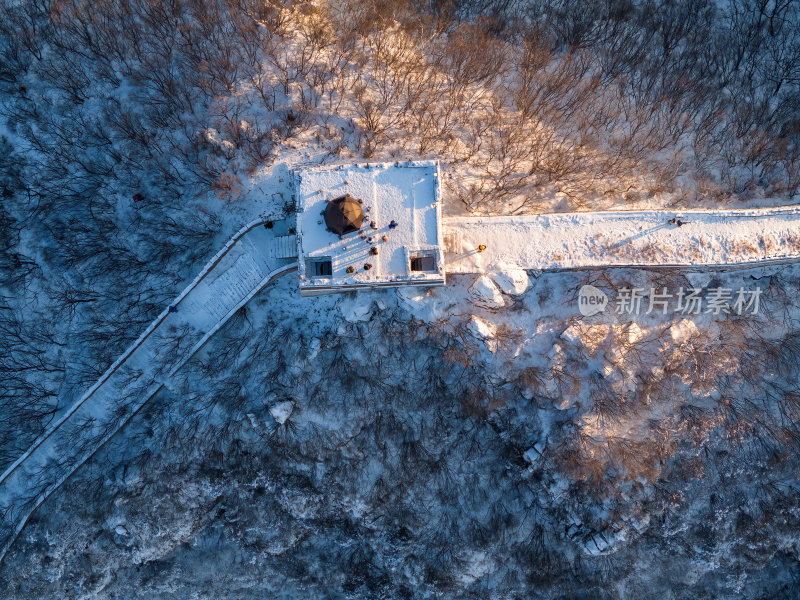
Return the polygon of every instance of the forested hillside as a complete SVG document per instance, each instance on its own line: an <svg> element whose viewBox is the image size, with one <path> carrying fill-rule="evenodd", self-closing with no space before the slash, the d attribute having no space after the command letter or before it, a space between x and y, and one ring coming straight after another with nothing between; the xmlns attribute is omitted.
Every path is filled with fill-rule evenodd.
<svg viewBox="0 0 800 600"><path fill-rule="evenodd" d="M44 507L0 569L0 597L134 597L192 597L468 597L770 597L796 597L798 566L798 268L790 266L732 273L693 274L629 269L540 275L498 304L475 297L473 280L454 276L452 288L421 297L369 292L356 315L353 297L303 300L287 281L242 311L201 359L189 365L183 386L166 391ZM0 6L0 471L9 465L67 406L84 392L235 231L258 213L281 219L293 210L287 171L294 166L354 160L440 159L447 214L508 215L609 209L755 207L796 203L800 194L800 4L791 0L513 0L429 2L333 0L8 0ZM764 307L757 319L704 316L688 334L678 317L576 332L565 304L583 283L605 286L762 286ZM474 316L492 323L493 343L474 333ZM231 573L217 582L198 576L209 564Z"/></svg>

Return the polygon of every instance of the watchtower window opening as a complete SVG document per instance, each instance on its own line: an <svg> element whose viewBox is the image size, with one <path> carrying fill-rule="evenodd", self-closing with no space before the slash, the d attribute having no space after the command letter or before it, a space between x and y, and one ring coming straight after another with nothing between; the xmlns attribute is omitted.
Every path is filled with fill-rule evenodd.
<svg viewBox="0 0 800 600"><path fill-rule="evenodd" d="M436 263L436 259L434 253L427 253L425 254L419 254L411 258L410 265L411 271L416 272L437 272Z"/></svg>
<svg viewBox="0 0 800 600"><path fill-rule="evenodd" d="M307 261L307 270L311 277L332 277L332 262L331 258L321 258L319 259L312 259Z"/></svg>

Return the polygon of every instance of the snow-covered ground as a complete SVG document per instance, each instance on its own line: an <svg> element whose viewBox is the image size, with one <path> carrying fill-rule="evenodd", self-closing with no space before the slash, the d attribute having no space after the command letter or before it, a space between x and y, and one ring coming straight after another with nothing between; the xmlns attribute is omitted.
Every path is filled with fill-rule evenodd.
<svg viewBox="0 0 800 600"><path fill-rule="evenodd" d="M454 273L493 273L479 276L463 294L475 306L492 311L503 308L509 299L523 294L530 284L525 270L545 270L605 266L720 265L788 259L800 257L800 207L757 210L703 211L643 211L559 214L519 217L452 218L446 219L447 270ZM0 477L0 507L4 516L3 535L7 545L35 508L164 385L170 386L170 377L242 306L278 272L283 272L293 264L293 259L275 259L270 250L275 238L288 232L290 221L279 222L268 229L262 225L267 219L258 219L242 229L221 249L194 280L87 393L66 412L38 441ZM471 314L467 330L494 354L501 336L495 323ZM344 319L357 322L369 317L371 297L367 295L364 300L350 303ZM435 320L448 317L442 308L423 300L422 318ZM561 337L584 344L585 331L571 327ZM400 293L415 305L427 294L408 290ZM289 417L285 405L276 409L281 425ZM455 304L461 302L458 285L449 295Z"/></svg>
<svg viewBox="0 0 800 600"><path fill-rule="evenodd" d="M569 588L578 597L609 580L620 586L619 597L632 597L652 585L696 590L717 572L793 559L797 551L788 532L760 540L743 524L751 517L758 531L771 503L759 480L737 476L737 462L762 462L754 448L732 440L724 418L725 376L752 368L740 345L756 341L732 316L699 315L691 325L660 313L633 317L608 312L582 320L575 303L576 289L589 280L600 287L654 284L662 278L636 269L607 269L600 275L577 271L538 275L454 275L447 286L301 298L292 277L283 278L213 339L205 357L187 364L178 385L162 394L51 499L14 546L4 565L9 588L21 598L55 595L72 585L101 597L136 589L153 598L199 588L207 597L277 597L322 596L325 588L360 578L399 597L402 585L433 597L504 598L515 590L552 588L552 581L517 581L516 572L568 577L575 562L596 575ZM775 276L797 278L797 266L772 266L718 276L730 288ZM750 597L771 578L758 570L740 580L721 582L718 597ZM752 325L780 344L782 327L772 316L783 307L778 291L765 296L764 316ZM706 450L718 455L714 469L685 473ZM698 361L709 361L701 379L685 376ZM717 275L690 275L691 285L711 285ZM311 575L292 570L321 554ZM427 574L437 564L446 571L446 582ZM678 270L664 284L690 283ZM716 524L717 545L708 542L707 524ZM768 406L756 405L761 421L773 418ZM376 565L360 558L368 544ZM374 597L360 587L356 597Z"/></svg>
<svg viewBox="0 0 800 600"><path fill-rule="evenodd" d="M751 210L677 211L631 211L592 213L571 213L508 217L453 217L444 220L445 240L452 240L446 256L448 272L471 272L502 271L509 265L532 270L579 268L602 266L691 266L750 263L796 258L800 256L800 206ZM485 251L478 252L478 245L486 245Z"/></svg>
<svg viewBox="0 0 800 600"><path fill-rule="evenodd" d="M527 230L465 239L488 249L437 289L375 291L301 300L294 277L283 278L234 316L153 398L37 512L0 567L0 597L15 598L425 598L792 598L800 575L798 464L799 265L775 263L745 270L597 268L600 263L652 265L701 250L697 260L762 260L793 248L792 232L777 220L761 231L704 233L687 223L669 237L657 221L640 231L618 223L566 223L532 240ZM443 206L450 215L540 214L584 210L779 206L797 202L797 5L759 2L546 3L514 20L494 3L454 3L469 13L460 21L381 2L77 2L10 2L0 8L0 129L11 141L0 145L0 343L0 410L5 467L51 419L58 418L238 228L261 213L289 212L288 169L351 160L442 159ZM603 312L585 318L575 302L585 285L599 290L764 289L759 315ZM157 364L215 331L214 320L259 274L245 255L232 254L233 267L163 321L186 329L152 350ZM590 266L587 270L537 273L526 266ZM516 247L497 257L502 242Z"/></svg>

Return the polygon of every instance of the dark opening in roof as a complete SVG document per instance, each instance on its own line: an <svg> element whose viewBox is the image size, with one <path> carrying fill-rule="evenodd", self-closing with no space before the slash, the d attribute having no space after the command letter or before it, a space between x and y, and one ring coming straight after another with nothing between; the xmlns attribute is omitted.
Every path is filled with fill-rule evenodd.
<svg viewBox="0 0 800 600"><path fill-rule="evenodd" d="M332 276L332 261L329 257L319 258L307 260L307 272L313 277L328 277Z"/></svg>
<svg viewBox="0 0 800 600"><path fill-rule="evenodd" d="M422 255L411 258L411 270L415 271L432 272L436 270L435 261L435 257L432 255Z"/></svg>

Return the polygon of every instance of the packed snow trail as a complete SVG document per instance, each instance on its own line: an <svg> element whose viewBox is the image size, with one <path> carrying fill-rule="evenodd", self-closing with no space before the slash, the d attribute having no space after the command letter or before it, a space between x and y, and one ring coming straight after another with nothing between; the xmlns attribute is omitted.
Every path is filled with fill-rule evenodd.
<svg viewBox="0 0 800 600"><path fill-rule="evenodd" d="M778 208L743 210L683 211L614 211L598 213L567 213L532 216L498 217L456 217L443 219L447 273L471 273L499 271L509 266L532 270L548 270L616 266L694 266L759 264L800 258L800 206ZM485 250L478 252L479 245L486 245Z"/></svg>
<svg viewBox="0 0 800 600"><path fill-rule="evenodd" d="M261 218L242 228L207 265L195 279L81 398L76 402L18 459L0 477L0 561L37 507L114 434L177 372L229 318L273 278L296 268L296 259L277 258L274 242L281 224L267 231Z"/></svg>

